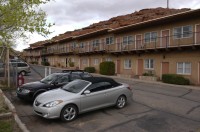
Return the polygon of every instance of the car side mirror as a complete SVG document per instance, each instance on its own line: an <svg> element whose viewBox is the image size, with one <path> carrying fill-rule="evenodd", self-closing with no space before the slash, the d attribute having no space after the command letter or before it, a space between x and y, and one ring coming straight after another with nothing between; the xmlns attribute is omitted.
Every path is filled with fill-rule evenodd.
<svg viewBox="0 0 200 132"><path fill-rule="evenodd" d="M87 94L85 95L92 93L88 90L87 90L83 92L85 93L83 94Z"/></svg>

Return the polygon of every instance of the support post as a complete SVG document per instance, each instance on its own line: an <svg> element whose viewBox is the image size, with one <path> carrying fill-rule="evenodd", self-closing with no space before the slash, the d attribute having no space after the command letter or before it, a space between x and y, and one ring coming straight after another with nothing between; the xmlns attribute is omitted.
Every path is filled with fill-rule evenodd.
<svg viewBox="0 0 200 132"><path fill-rule="evenodd" d="M10 87L10 72L9 59L9 47L7 45L6 59L7 57L6 61L7 65L7 71L8 83L8 87Z"/></svg>

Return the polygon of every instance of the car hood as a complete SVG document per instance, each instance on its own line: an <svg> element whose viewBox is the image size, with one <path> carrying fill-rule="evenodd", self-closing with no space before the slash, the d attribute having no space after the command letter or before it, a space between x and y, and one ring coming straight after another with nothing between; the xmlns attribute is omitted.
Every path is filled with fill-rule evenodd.
<svg viewBox="0 0 200 132"><path fill-rule="evenodd" d="M42 103L46 103L57 100L61 100L65 101L73 99L78 96L77 95L77 94L65 91L59 88L60 89L51 90L43 93L39 95L36 99L38 102Z"/></svg>
<svg viewBox="0 0 200 132"><path fill-rule="evenodd" d="M20 88L31 89L35 89L38 88L36 89L40 88L44 88L49 87L49 84L46 84L39 81L34 82L28 83L22 85Z"/></svg>

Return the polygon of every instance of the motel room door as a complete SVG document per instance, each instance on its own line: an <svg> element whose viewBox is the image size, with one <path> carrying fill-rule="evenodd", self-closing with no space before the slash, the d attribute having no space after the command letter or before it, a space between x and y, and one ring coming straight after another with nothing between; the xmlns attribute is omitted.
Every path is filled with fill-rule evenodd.
<svg viewBox="0 0 200 132"><path fill-rule="evenodd" d="M136 37L136 49L141 49L142 45L142 35L141 34L137 34Z"/></svg>
<svg viewBox="0 0 200 132"><path fill-rule="evenodd" d="M169 62L162 62L162 76L164 74L168 74L169 72Z"/></svg>
<svg viewBox="0 0 200 132"><path fill-rule="evenodd" d="M196 40L196 44L200 44L200 24L196 25L196 38L195 36Z"/></svg>
<svg viewBox="0 0 200 132"><path fill-rule="evenodd" d="M161 45L161 47L165 47L169 46L170 39L169 35L170 37L170 30L162 30L162 35L161 40L162 38L161 43L160 47Z"/></svg>
<svg viewBox="0 0 200 132"><path fill-rule="evenodd" d="M143 73L143 67L144 69L143 63L143 59L138 59L138 68L137 66L138 71L138 75L142 75Z"/></svg>
<svg viewBox="0 0 200 132"><path fill-rule="evenodd" d="M116 71L117 69L117 74L120 74L120 67L121 69L120 64L120 60L117 60L117 67Z"/></svg>

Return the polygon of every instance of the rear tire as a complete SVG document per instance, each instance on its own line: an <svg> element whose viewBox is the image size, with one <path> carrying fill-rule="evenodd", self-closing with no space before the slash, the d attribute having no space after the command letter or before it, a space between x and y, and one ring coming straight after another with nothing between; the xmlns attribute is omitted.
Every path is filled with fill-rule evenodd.
<svg viewBox="0 0 200 132"><path fill-rule="evenodd" d="M71 105L66 105L62 110L60 115L60 119L65 122L69 122L74 120L77 116L78 114L78 110L76 106L74 105L73 105L69 104Z"/></svg>
<svg viewBox="0 0 200 132"><path fill-rule="evenodd" d="M126 97L124 95L120 95L122 96L119 96L116 102L116 107L119 109L124 108L127 102Z"/></svg>

